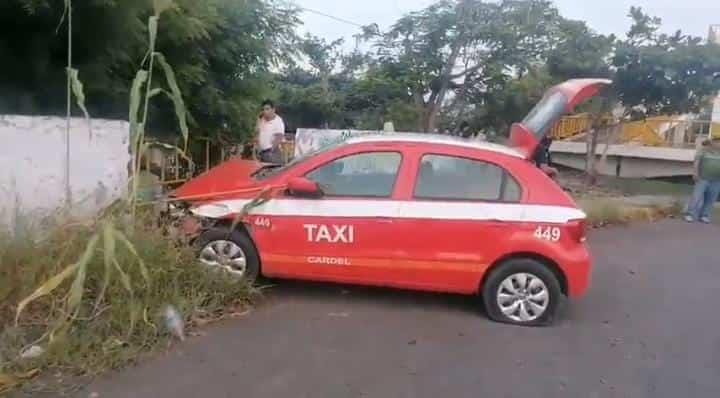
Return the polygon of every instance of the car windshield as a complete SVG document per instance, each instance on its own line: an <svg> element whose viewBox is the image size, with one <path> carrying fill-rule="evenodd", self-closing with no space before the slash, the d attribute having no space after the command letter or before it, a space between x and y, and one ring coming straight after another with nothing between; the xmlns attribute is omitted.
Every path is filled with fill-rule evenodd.
<svg viewBox="0 0 720 398"><path fill-rule="evenodd" d="M298 165L315 156L332 150L345 144L345 142L339 142L307 153L293 159L289 162L283 165L279 164L275 164L265 165L254 173L253 173L252 177L259 181L267 179L280 174Z"/></svg>

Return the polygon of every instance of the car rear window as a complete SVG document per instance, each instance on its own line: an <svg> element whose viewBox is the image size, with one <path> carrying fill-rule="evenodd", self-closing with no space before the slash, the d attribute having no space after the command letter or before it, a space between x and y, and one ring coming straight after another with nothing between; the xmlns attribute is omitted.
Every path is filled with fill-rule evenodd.
<svg viewBox="0 0 720 398"><path fill-rule="evenodd" d="M521 188L515 179L504 169L492 163L459 157L429 154L423 156L414 192L414 197L422 199L493 201L516 202L520 200L522 192Z"/></svg>

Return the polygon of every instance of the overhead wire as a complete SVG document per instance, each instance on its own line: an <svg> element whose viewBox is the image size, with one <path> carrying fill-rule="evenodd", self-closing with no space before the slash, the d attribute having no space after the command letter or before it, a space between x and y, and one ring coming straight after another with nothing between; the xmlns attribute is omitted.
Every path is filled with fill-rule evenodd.
<svg viewBox="0 0 720 398"><path fill-rule="evenodd" d="M351 25L356 27L363 28L364 26L358 23L339 17L334 16L330 14L328 14L324 12L309 8L300 6L299 8L303 11L304 11L312 13L332 19L337 21L340 22Z"/></svg>
<svg viewBox="0 0 720 398"><path fill-rule="evenodd" d="M369 25L364 25L336 16L320 11L314 9L301 6L297 7L302 11L312 13L318 15L343 23L362 29L364 29ZM355 35L355 48L356 52L359 47L361 39L358 35Z"/></svg>

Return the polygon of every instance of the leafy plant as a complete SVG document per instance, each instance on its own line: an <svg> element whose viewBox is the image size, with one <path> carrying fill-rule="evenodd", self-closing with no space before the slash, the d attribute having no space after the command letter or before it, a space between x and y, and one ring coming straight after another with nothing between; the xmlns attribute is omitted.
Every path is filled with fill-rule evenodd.
<svg viewBox="0 0 720 398"><path fill-rule="evenodd" d="M234 311L242 311L254 293L248 286L196 265L192 249L168 240L161 229L147 226L150 219L140 213L138 223L133 227L117 227L125 223L114 217L104 218L93 224L50 228L42 239L19 239L2 237L0 243L0 325L0 376L0 390L4 376L13 383L23 382L21 376L34 369L94 373L124 364L161 346L170 337L163 327L162 310L169 304L175 305L188 325L200 324ZM19 354L34 346L41 346L45 353L35 358L23 359Z"/></svg>
<svg viewBox="0 0 720 398"><path fill-rule="evenodd" d="M178 0L156 3L149 0L94 0L73 2L73 68L79 70L84 87L88 112L94 117L115 119L127 116L130 83L147 52L147 16L157 13L162 15L155 47L173 67L188 113L188 127L192 135L194 126L204 134L211 135L221 130L238 138L251 132L255 125L259 103L269 95L270 70L292 54L296 26L299 22L297 8L284 0ZM58 30L58 24L64 9L64 0L2 0L0 4L0 56L3 60L0 76L0 113L65 115L66 74L67 60L64 45L59 43L58 36L66 34L67 16ZM152 103L147 133L161 135L178 130L173 102L162 99Z"/></svg>
<svg viewBox="0 0 720 398"><path fill-rule="evenodd" d="M100 294L97 296L95 310L98 308L98 304L105 299L105 294L112 274L116 272L120 278L132 301L133 294L132 285L127 272L118 262L116 250L119 243L135 257L142 276L146 283L150 284L149 273L147 267L133 245L123 233L115 228L111 220L106 219L99 222L99 231L92 235L78 261L70 265L41 285L31 295L20 301L17 307L15 318L16 325L20 316L26 307L34 301L53 292L57 288L66 280L74 276L65 304L65 311L68 315L67 321L74 321L77 317L85 290L85 285L88 268L98 251L98 244L102 239L104 264L104 276Z"/></svg>
<svg viewBox="0 0 720 398"><path fill-rule="evenodd" d="M21 317L35 304L49 297L52 302L42 323L44 327L42 334L31 342L23 342L31 346L46 343L49 350L55 350L55 361L69 361L67 348L57 348L74 339L69 332L101 318L108 308L115 307L106 323L123 323L116 330L123 330L122 338L115 336L108 339L107 330L96 330L91 339L101 339L103 347L92 347L105 353L105 345L132 341L140 318L145 325L145 337L153 330L156 336L159 331L147 314L160 303L147 301L152 291L153 280L162 279L146 265L145 256L152 255L152 251L141 252L137 247L139 240L131 240L139 235L153 234L155 241L158 233L139 230L142 224L137 217L138 180L142 155L149 145L145 140L151 98L158 94L165 94L173 101L176 115L186 146L188 137L187 112L173 69L162 54L155 50L159 20L162 13L175 7L173 0L154 0L154 14L148 18L148 55L142 66L148 67L138 71L131 87L129 115L132 153L135 160L133 164L132 187L128 202L130 208L122 207L103 216L86 230L74 231L70 234L70 245L64 251L73 252L75 260L59 269L17 303L14 318L15 329L22 331ZM72 68L72 1L66 0L63 20L67 20L68 28L67 98L68 142L70 135L71 100L74 93L78 105L89 120L82 84L79 79L77 70ZM169 91L152 85L155 60L164 72ZM0 388L17 383L22 377L0 374ZM175 288L174 283L159 287L162 299L186 299L181 295L168 295L166 290ZM164 257L165 264L153 264L165 269L178 266L176 262ZM65 248L63 241L49 240L50 247L55 249L55 244ZM15 289L1 286L0 291L10 296ZM131 215L130 222L120 222L127 212ZM166 251L178 250L165 242ZM17 250L20 257L28 255L24 250ZM117 285L122 288L123 294L118 296ZM62 255L59 261L67 261L68 256ZM183 149L175 149L184 155ZM0 363L0 371L6 364ZM47 358L54 358L49 352Z"/></svg>
<svg viewBox="0 0 720 398"><path fill-rule="evenodd" d="M133 218L136 213L138 201L139 176L142 158L147 147L145 140L145 132L148 121L151 98L160 93L166 94L173 101L176 116L183 138L183 149L175 148L183 157L188 158L184 152L187 148L189 134L185 104L173 70L162 54L156 50L157 36L159 20L162 13L175 7L175 3L171 0L154 0L154 14L148 18L148 64L147 69L141 69L137 72L130 91L130 112L129 117L132 147L134 158L134 163L132 181L132 188L129 198ZM160 65L164 73L170 91L152 87L155 63L156 59ZM144 97L142 94L144 85L145 91ZM142 109L139 108L142 102Z"/></svg>

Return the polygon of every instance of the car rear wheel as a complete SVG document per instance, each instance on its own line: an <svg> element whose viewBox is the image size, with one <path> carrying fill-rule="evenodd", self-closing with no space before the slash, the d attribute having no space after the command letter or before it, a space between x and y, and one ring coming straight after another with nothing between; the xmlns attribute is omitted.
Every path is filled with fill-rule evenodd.
<svg viewBox="0 0 720 398"><path fill-rule="evenodd" d="M506 262L492 270L485 283L482 293L484 304L489 317L495 321L528 326L546 325L552 323L558 309L562 297L562 293L558 279L553 272L540 262L530 259L515 259Z"/></svg>
<svg viewBox="0 0 720 398"><path fill-rule="evenodd" d="M259 258L254 245L250 238L243 231L217 228L208 230L200 235L195 242L197 257L200 264L210 269L224 272L229 276L250 284L254 283L258 276L260 269Z"/></svg>

